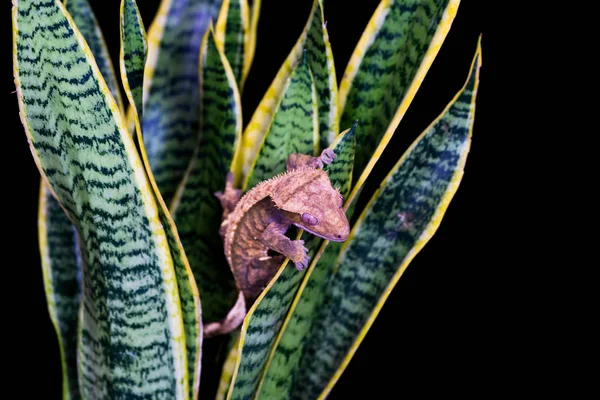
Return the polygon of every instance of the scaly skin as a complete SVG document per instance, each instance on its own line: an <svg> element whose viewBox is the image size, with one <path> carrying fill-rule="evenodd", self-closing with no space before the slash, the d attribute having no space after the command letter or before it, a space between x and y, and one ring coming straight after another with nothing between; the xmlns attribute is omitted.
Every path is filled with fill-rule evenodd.
<svg viewBox="0 0 600 400"><path fill-rule="evenodd" d="M343 209L343 199L340 193L332 187L326 172L321 169L324 164L328 164L336 157L332 150L326 148L320 157L313 157L300 154L291 154L286 162L287 172L260 183L250 190L238 202L241 192L233 188L229 177L225 192L215 194L220 200L224 210L224 219L221 229L226 257L234 275L238 289L244 294L246 304L251 304L261 292L275 274L287 256L300 271L308 265L307 251L302 240L291 240L284 235L292 224L308 232L331 241L345 241L349 233L349 224Z"/></svg>

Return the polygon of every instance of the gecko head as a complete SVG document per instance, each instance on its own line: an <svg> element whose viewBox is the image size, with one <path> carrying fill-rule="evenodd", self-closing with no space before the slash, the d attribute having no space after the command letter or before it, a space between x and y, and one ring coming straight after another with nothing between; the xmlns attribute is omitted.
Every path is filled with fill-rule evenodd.
<svg viewBox="0 0 600 400"><path fill-rule="evenodd" d="M349 222L342 207L344 200L342 196L332 185L325 171L318 169L312 169L303 172L302 176L290 177L271 197L278 208L297 226L314 235L333 241L341 242L346 240L349 234Z"/></svg>

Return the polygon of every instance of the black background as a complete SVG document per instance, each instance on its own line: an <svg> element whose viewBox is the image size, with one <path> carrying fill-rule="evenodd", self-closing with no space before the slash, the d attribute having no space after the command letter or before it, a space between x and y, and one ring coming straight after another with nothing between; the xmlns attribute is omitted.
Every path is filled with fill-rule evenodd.
<svg viewBox="0 0 600 400"><path fill-rule="evenodd" d="M368 398L397 397L434 389L463 392L476 379L485 379L485 367L495 343L487 339L492 326L486 304L495 274L490 271L497 250L493 233L496 223L490 211L490 200L495 196L494 157L498 152L497 127L491 119L497 90L496 36L484 17L485 2L463 0L448 37L389 146L367 182L366 195L373 191L401 154L417 136L443 109L466 80L479 35L483 33L483 56L472 146L467 162L464 178L436 234L415 259L395 288L353 359L332 392L330 398L362 397L358 393L369 393ZM8 237L2 240L2 287L4 315L0 318L2 330L2 386L10 392L16 388L26 398L60 399L61 389L60 361L56 337L47 313L37 243L36 219L39 175L31 156L19 117L12 75L8 2L4 2L2 89L0 96L2 100L3 226ZM259 101L302 30L312 4L312 0L283 1L263 0L255 58L242 97L245 123ZM378 3L373 0L350 3L342 0L326 0L325 13L339 81L354 47ZM119 0L90 0L116 65L119 43ZM147 29L159 4L158 0L138 2Z"/></svg>

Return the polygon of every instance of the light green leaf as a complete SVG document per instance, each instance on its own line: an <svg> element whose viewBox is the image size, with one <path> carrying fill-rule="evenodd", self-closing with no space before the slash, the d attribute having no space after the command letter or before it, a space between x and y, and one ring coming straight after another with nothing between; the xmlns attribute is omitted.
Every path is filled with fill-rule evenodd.
<svg viewBox="0 0 600 400"><path fill-rule="evenodd" d="M170 208L202 296L203 314L204 322L215 322L224 318L235 302L238 294L232 274L225 258L223 247L219 232L222 216L221 205L213 193L224 190L227 174L238 153L242 126L241 103L233 73L223 53L219 51L215 41L214 33L210 27L202 43L200 63L201 88L200 93L200 138L188 169Z"/></svg>
<svg viewBox="0 0 600 400"><path fill-rule="evenodd" d="M107 84L121 111L124 110L122 98L114 68L100 28L88 0L65 0L65 6L91 50L99 69Z"/></svg>
<svg viewBox="0 0 600 400"><path fill-rule="evenodd" d="M198 67L201 41L209 25L209 21L217 18L222 0L163 0L148 33L148 58L144 79L144 114L142 122L144 137L144 143L152 171L165 202L169 204L187 168L196 144L199 132L199 109L200 105Z"/></svg>
<svg viewBox="0 0 600 400"><path fill-rule="evenodd" d="M62 363L63 395L63 400L75 400L80 398L76 355L78 318L81 300L81 269L76 232L73 225L61 208L43 180L40 184L40 191L38 217L38 230L40 253L48 311L58 337Z"/></svg>
<svg viewBox="0 0 600 400"><path fill-rule="evenodd" d="M435 233L451 200L459 186L470 146L481 57L479 45L465 86L443 112L410 147L383 181L353 228L348 240L344 243L333 274L325 287L322 303L317 307L310 333L306 339L303 356L300 361L292 392L295 398L321 398L327 395L347 365L395 285L411 261Z"/></svg>
<svg viewBox="0 0 600 400"><path fill-rule="evenodd" d="M279 286L287 280L293 280L293 286L289 291L294 293L296 298L290 309L291 301L287 303L280 302L281 309L293 311L278 329L279 335L275 341L268 342L272 346L257 393L263 398L285 398L292 385L293 381L289 378L296 375L298 363L303 349L302 344L294 340L299 334L298 330L310 325L301 323L309 320L315 309L311 306L319 300L322 288L312 284L301 287L299 292L297 290L307 272L321 278L333 267L336 255L341 245L340 243L332 243L304 232L303 236L311 258L311 265L308 270L299 272L288 267L282 274L283 279L273 282L271 290L277 291ZM355 123L352 128L340 134L330 146L337 156L332 164L325 166L333 186L338 188L345 199L350 190L356 143L355 136L357 124ZM295 274L292 278L287 278L285 274ZM297 293L307 293L298 299ZM318 269L314 271L316 263L320 263ZM315 249L319 249L314 257ZM294 321L290 324L290 316ZM262 309L260 304L257 309Z"/></svg>
<svg viewBox="0 0 600 400"><path fill-rule="evenodd" d="M357 150L354 171L355 179L362 174L370 160L374 164L391 136L384 135L395 122L394 118L400 120L414 97L422 80L434 59L450 27L460 0L383 0L371 19L352 56L340 85L340 104L343 110L341 117L341 126L347 126L358 120L357 142L361 144Z"/></svg>
<svg viewBox="0 0 600 400"><path fill-rule="evenodd" d="M36 163L76 228L82 249L83 288L78 349L80 388L84 398L116 398L153 396L160 395L176 399L188 399L188 378L184 328L173 262L154 196L143 167L118 107L95 62L91 51L68 13L59 1L15 0L13 11L14 74L22 119Z"/></svg>
<svg viewBox="0 0 600 400"><path fill-rule="evenodd" d="M250 42L250 22L248 0L223 0L220 13L215 28L216 41L220 50L224 52L232 68L238 86L241 92L249 69L244 63L252 62L252 58L246 56Z"/></svg>
<svg viewBox="0 0 600 400"><path fill-rule="evenodd" d="M189 397L195 400L198 396L201 364L202 332L200 299L197 286L174 222L160 193L151 171L144 146L140 146L140 151L144 165L158 205L158 213L160 221L164 228L173 261L179 292L185 334L188 372L189 376ZM121 45L120 58L121 76L130 105L130 117L136 130L138 143L143 143L143 139L139 117L141 112L141 90L143 86L143 70L146 59L146 36L135 0L122 0L121 7Z"/></svg>
<svg viewBox="0 0 600 400"><path fill-rule="evenodd" d="M148 49L146 32L135 0L121 0L121 22L120 39L121 43L120 52L120 68L122 75L122 80L130 105L134 108L137 115L138 123L142 118L142 96L144 76L144 70Z"/></svg>
<svg viewBox="0 0 600 400"><path fill-rule="evenodd" d="M298 64L306 57L310 68L314 74L314 79L317 92L319 112L320 138L321 149L327 147L339 130L337 100L337 88L333 58L323 17L322 5L320 0L314 0L310 15L303 31L295 45L281 67L276 76L254 113L243 134L242 153L235 170L240 177L242 182L246 182L260 150L265 137L272 123L291 74Z"/></svg>
<svg viewBox="0 0 600 400"><path fill-rule="evenodd" d="M284 318L306 271L298 271L293 264L287 266L287 259L274 278L259 297L249 312L243 324L240 343L238 349L240 356L235 368L233 381L228 398L238 399L247 398L253 394L260 392L261 376L268 367L269 353L279 331L284 323ZM349 190L352 170L355 141L355 126L351 129L346 131L339 135L330 147L337 156L331 164L327 166L328 174L333 186L341 188L344 196ZM306 242L306 247L310 249L310 257L321 239L304 232L303 237Z"/></svg>
<svg viewBox="0 0 600 400"><path fill-rule="evenodd" d="M312 74L306 56L293 72L282 93L280 102L274 114L273 118L255 161L249 173L243 189L250 189L259 183L285 171L287 157L293 153L299 153L316 156L318 151L318 110L317 95Z"/></svg>
<svg viewBox="0 0 600 400"><path fill-rule="evenodd" d="M311 70L313 74L317 91L319 106L319 132L320 140L319 149L325 149L330 145L338 134L340 128L338 110L338 89L333 54L329 40L323 9L323 0L318 0L318 5L315 4L315 14L312 18L310 27L307 34L305 47ZM345 126L351 126L353 121Z"/></svg>
<svg viewBox="0 0 600 400"><path fill-rule="evenodd" d="M261 0L253 0L252 2L250 14L250 27L248 40L248 44L244 54L245 59L244 62L244 70L242 74L244 78L248 76L254 57L255 53L257 36L257 30L260 13L261 4Z"/></svg>
<svg viewBox="0 0 600 400"><path fill-rule="evenodd" d="M318 251L297 294L277 343L272 354L272 364L265 378L264 389L266 396L280 396L284 398L290 394L292 385L299 379L290 377L296 377L300 371L299 360L305 350L305 342L310 335L314 313L321 306L326 285L333 271L333 266L338 258L341 244L325 242ZM426 74L449 30L459 2L451 0L442 15L434 35L429 40L429 45L422 56L420 65L413 74L412 81L406 90L406 94L403 99L398 99L399 104L377 147L361 173L357 173L355 164L354 176L358 178L346 200L345 205L346 212L349 217L353 214L356 205L355 201L372 169L390 140ZM350 61L340 87L340 103L343 108L350 86L359 70L366 72L378 70L379 65L375 62L368 63L370 53L376 54L379 45L384 51L386 42L388 46L402 41L393 41L392 31L400 27L392 17L397 14L401 3L390 0L383 0L371 19ZM371 128L364 126L365 120L358 114L359 131L366 132ZM352 122L347 111L342 125ZM357 134L358 149L362 148L365 139L359 139ZM391 7L395 7L396 13L390 13ZM397 66L396 70L401 70L401 66ZM371 103L380 101L371 99ZM421 9L419 15L424 16ZM377 57L371 57L376 62Z"/></svg>
<svg viewBox="0 0 600 400"><path fill-rule="evenodd" d="M228 390L229 389L236 363L239 356L239 352L238 347L240 338L240 334L239 330L231 334L230 347L228 351L227 356L222 367L222 371L219 383L217 394L215 398L217 400L223 400L226 398Z"/></svg>

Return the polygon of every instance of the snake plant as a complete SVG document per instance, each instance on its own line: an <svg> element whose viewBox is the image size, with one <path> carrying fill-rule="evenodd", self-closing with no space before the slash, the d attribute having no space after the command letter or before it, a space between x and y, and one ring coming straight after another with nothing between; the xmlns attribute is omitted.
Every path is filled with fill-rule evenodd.
<svg viewBox="0 0 600 400"><path fill-rule="evenodd" d="M382 0L372 16L340 80L336 77L334 59L324 18L323 0L314 0L303 31L255 110L242 110L240 97L254 58L261 0L163 0L147 34L135 0L120 1L120 49L118 69L114 68L88 0L12 0L14 73L22 124L41 175L38 232L48 310L57 333L63 368L64 399L149 398L183 399L206 398L211 392L200 386L201 371L220 378L217 398L240 399L325 398L345 369L388 296L413 258L433 236L461 180L472 135L481 53L478 45L463 88L403 154L393 149L397 162L364 207L356 205L364 184L409 107L451 27L460 0ZM235 305L238 294L220 239L221 206L213 193L223 190L228 172L233 172L235 186L245 191L285 169L285 160L291 151L315 155L330 146L338 157L324 169L345 199L344 208L353 225L348 239L341 244L306 236L311 263L303 272L285 262L248 311L240 327L222 336L229 349L223 362L216 361L204 337L204 326L225 319ZM242 113L253 113L248 123L243 125Z"/></svg>

